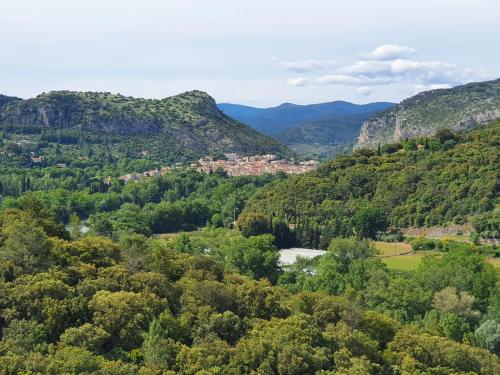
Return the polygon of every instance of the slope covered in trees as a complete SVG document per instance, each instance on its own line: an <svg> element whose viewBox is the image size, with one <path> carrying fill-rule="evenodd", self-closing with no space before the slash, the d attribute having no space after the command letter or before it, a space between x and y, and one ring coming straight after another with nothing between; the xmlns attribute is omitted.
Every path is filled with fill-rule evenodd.
<svg viewBox="0 0 500 375"><path fill-rule="evenodd" d="M337 146L340 145L353 145L359 134L360 129L364 121L378 113L377 111L358 114L333 116L321 120L309 121L298 124L291 128L277 134L274 137L285 144L289 145L304 144L313 144Z"/></svg>
<svg viewBox="0 0 500 375"><path fill-rule="evenodd" d="M315 273L308 272L302 264L284 273L277 264L278 254L270 235L244 237L236 231L207 230L192 237L182 236L172 240L151 239L132 233L122 235L118 242L91 235L70 239L40 202L33 201L28 210L8 209L0 213L0 306L2 337L0 344L0 372L7 374L258 374L399 374L403 373L466 374L472 373L494 375L500 372L499 347L500 312L498 276L481 256L471 251L453 251L443 257L430 257L415 273L391 274L378 259L371 258L372 250L365 242L353 240L335 240L330 247L329 254L320 260Z"/></svg>
<svg viewBox="0 0 500 375"><path fill-rule="evenodd" d="M178 161L184 159L193 159L200 156L225 152L235 152L243 154L273 153L281 155L291 155L290 151L279 143L224 115L217 107L214 100L204 92L194 91L163 99L141 99L106 93L57 91L43 94L31 99L23 100L6 97L0 97L0 126L3 131L3 138L12 138L17 142L40 144L37 151L41 153L50 146L63 144L73 149L85 147L92 150L94 145L105 145L111 155L118 158L126 156L138 159L146 154L154 161Z"/></svg>
<svg viewBox="0 0 500 375"><path fill-rule="evenodd" d="M455 131L470 129L493 120L500 118L500 79L491 81L472 83L448 89L440 89L423 92L405 100L396 106L366 121L362 126L358 140L358 147L366 147L375 148L380 144L395 142L418 136L431 136L441 129L449 129Z"/></svg>
<svg viewBox="0 0 500 375"><path fill-rule="evenodd" d="M399 227L443 225L454 223L474 222L477 227L489 227L487 236L498 237L498 211L494 211L498 196L498 173L500 169L498 149L500 141L500 121L470 132L457 133L442 129L435 137L412 139L398 143L385 145L377 150L361 149L348 156L338 157L326 163L316 172L296 177L264 188L248 203L247 210L280 217L291 223L311 222L321 226L333 236L355 234L356 228L352 220L359 215L364 216L364 221L369 219L371 211L379 212L376 216L384 216L389 224Z"/></svg>

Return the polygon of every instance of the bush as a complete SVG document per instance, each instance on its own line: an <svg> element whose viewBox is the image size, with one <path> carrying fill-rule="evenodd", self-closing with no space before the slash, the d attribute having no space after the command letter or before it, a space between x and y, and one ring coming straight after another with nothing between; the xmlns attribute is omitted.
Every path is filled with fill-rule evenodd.
<svg viewBox="0 0 500 375"><path fill-rule="evenodd" d="M418 237L410 242L413 251L422 250L427 251L436 249L437 245L437 243L435 242L439 242L441 241L435 241L431 239L427 239L422 237Z"/></svg>

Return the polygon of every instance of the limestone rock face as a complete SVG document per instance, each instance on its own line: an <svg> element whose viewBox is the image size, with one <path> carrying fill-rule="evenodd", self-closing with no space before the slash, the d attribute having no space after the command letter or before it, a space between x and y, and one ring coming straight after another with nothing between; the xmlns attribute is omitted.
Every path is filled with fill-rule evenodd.
<svg viewBox="0 0 500 375"><path fill-rule="evenodd" d="M376 148L378 144L382 144L394 142L417 136L425 136L435 134L437 130L444 128L457 131L470 129L500 118L500 79L492 81L473 83L449 89L434 90L421 93L402 102L393 108L365 122L361 128L356 147Z"/></svg>
<svg viewBox="0 0 500 375"><path fill-rule="evenodd" d="M0 125L6 125L17 128L39 128L37 132L71 132L79 135L88 134L97 137L118 137L119 141L151 139L160 148L165 144L185 149L180 153L188 154L193 158L211 153L235 152L243 154L276 154L289 157L293 154L289 149L278 142L227 116L219 110L214 99L204 92L192 91L162 99L151 99L135 98L103 92L87 92L55 91L41 94L34 98L24 100L0 95Z"/></svg>

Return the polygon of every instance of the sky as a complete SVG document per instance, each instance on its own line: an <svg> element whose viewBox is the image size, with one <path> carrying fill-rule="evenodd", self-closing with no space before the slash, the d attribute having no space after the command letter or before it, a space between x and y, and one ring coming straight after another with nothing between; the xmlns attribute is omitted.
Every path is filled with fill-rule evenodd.
<svg viewBox="0 0 500 375"><path fill-rule="evenodd" d="M163 98L194 89L206 91L218 101L267 107L286 102L303 104L342 100L363 103L378 101L398 102L421 91L500 77L500 1L492 0L306 0L162 0L0 0L0 93L26 98L54 90L104 91L145 98Z"/></svg>

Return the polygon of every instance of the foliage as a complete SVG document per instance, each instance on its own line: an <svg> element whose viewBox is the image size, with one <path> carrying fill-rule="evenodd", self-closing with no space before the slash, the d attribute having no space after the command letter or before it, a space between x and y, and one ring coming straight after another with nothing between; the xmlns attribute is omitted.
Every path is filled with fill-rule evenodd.
<svg viewBox="0 0 500 375"><path fill-rule="evenodd" d="M497 117L495 114L500 107L500 80L496 79L492 81L478 82L454 87L450 89L425 91L407 99L390 109L370 119L363 124L358 142L359 146L375 148L379 144L383 144L393 139L400 140L407 138L429 136L433 134L438 130L438 140L440 145L452 145L454 140L449 131L466 130L493 120ZM437 145L430 140L427 147L432 148Z"/></svg>
<svg viewBox="0 0 500 375"><path fill-rule="evenodd" d="M497 155L500 130L500 121L467 133L454 133L455 143L449 147L439 146L432 150L421 147L417 149L378 155L372 150L359 150L351 155L338 157L326 163L316 172L291 178L261 189L247 204L246 211L269 215L273 214L291 224L313 222L321 227L322 237L329 238L352 235L356 226L362 229L363 216L369 213L367 207L382 208L386 216L380 212L379 218L386 217L389 224L396 227L415 227L443 225L459 221L464 222L473 221L481 235L489 238L496 235L496 214L492 214L497 196L497 175L500 168ZM373 231L363 235L372 236L375 229L384 229L384 224L377 228L367 227ZM418 145L425 141L417 139ZM429 138L430 143L438 138Z"/></svg>
<svg viewBox="0 0 500 375"><path fill-rule="evenodd" d="M354 238L332 240L327 255L310 263L315 273L309 273L298 266L292 271L282 271L277 263L278 255L272 234L245 237L238 231L221 228L211 228L166 240L149 238L136 234L123 236L118 244L109 239L86 234L77 238L48 236L43 226L22 210L0 212L0 229L11 236L13 224L26 231L30 222L34 243L24 243L24 251L37 254L38 242L49 244L43 249L50 263L29 262L27 266L9 257L3 259L0 284L2 337L0 341L0 370L7 373L150 374L209 374L268 373L272 374L385 373L428 371L499 373L500 361L487 350L497 350L496 326L487 319L481 326L477 320L495 311L497 275L488 268L480 255L451 249L443 258L428 258L414 274L392 275L374 255L375 251L365 242ZM5 241L0 247L0 254L8 253L16 247ZM424 315L426 323L421 329L415 328ZM281 287L271 284L278 279Z"/></svg>

